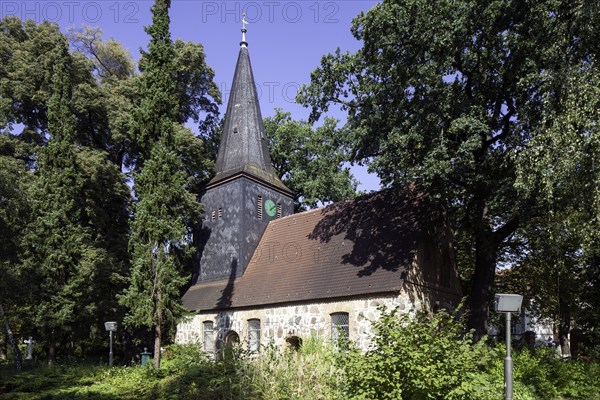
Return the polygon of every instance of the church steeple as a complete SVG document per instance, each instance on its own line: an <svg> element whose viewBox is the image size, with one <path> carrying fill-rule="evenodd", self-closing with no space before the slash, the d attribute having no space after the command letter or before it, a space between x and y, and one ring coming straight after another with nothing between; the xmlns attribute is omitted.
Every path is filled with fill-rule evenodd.
<svg viewBox="0 0 600 400"><path fill-rule="evenodd" d="M204 206L204 218L201 231L197 239L199 251L199 259L193 274L193 283L223 280L233 281L243 275L269 222L294 213L294 195L280 180L271 164L265 132L263 124L245 36L246 27L243 27L239 54L236 67L215 169L216 174L201 195L201 201Z"/></svg>
<svg viewBox="0 0 600 400"><path fill-rule="evenodd" d="M290 190L281 182L272 166L259 103L247 46L245 22L243 18L242 38L224 123L224 127L215 167L216 176L210 182L209 187L239 175L245 175L259 180L281 191L291 194Z"/></svg>

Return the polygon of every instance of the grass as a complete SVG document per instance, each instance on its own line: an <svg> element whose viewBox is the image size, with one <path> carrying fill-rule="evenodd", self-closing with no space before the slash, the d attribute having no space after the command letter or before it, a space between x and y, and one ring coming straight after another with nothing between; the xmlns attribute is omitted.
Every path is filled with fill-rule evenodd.
<svg viewBox="0 0 600 400"><path fill-rule="evenodd" d="M206 400L221 399L268 400L289 399L308 400L345 398L340 390L344 386L343 355L316 338L307 338L300 351L288 350L284 351L271 345L264 346L260 354L250 354L240 350L228 352L218 361L208 360L196 346L172 346L165 352L161 369L155 370L150 364L112 367L85 364L79 365L61 365L50 368L44 365L35 365L19 373L11 369L9 365L0 365L0 400L21 399L96 399L100 400L125 399L169 399L178 400L193 399ZM543 351L531 356L525 352L518 352L515 356L515 399L532 400L600 399L600 364L567 362L549 358ZM474 378L489 390L489 399L502 399L502 360L497 360L491 369Z"/></svg>
<svg viewBox="0 0 600 400"><path fill-rule="evenodd" d="M337 375L331 350L317 340L309 339L300 352L282 351L274 346L266 346L261 353L252 355L242 351L227 352L220 361L210 361L194 346L172 346L166 352L160 369L156 370L150 365L120 366L112 368L94 365L69 365L50 367L39 365L16 374L7 364L0 369L0 396L1 400L20 399L96 399L100 400L121 399L198 399L202 400L223 399L331 399L338 398L329 383L334 382Z"/></svg>

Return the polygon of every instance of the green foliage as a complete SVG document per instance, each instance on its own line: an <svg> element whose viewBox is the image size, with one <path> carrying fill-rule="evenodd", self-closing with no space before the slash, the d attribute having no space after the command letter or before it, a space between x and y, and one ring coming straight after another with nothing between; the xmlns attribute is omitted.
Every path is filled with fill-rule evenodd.
<svg viewBox="0 0 600 400"><path fill-rule="evenodd" d="M258 397L262 399L333 399L344 398L341 389L344 384L341 368L336 364L337 357L335 347L325 342L321 337L309 337L304 340L298 351L290 347L283 349L278 348L272 344L263 347L259 355L248 360L244 371L248 378Z"/></svg>
<svg viewBox="0 0 600 400"><path fill-rule="evenodd" d="M214 80L214 71L206 63L203 45L177 39L174 44L175 57L174 62L176 67L177 79L177 94L180 107L180 114L178 120L180 123L184 123L191 119L197 123L201 123L201 129L207 122L202 120L204 116L208 119L215 118L219 113L217 104L221 104L221 94Z"/></svg>
<svg viewBox="0 0 600 400"><path fill-rule="evenodd" d="M30 305L34 316L36 329L46 337L56 337L76 339L99 333L104 316L114 316L117 306L114 296L122 289L127 271L127 255L125 246L127 214L128 190L116 166L107 160L104 154L53 140L41 153L38 172L30 188L29 195L32 211L36 216L27 227L27 232L23 239L25 249L22 273L29 278L24 282L29 292L29 297L23 306Z"/></svg>
<svg viewBox="0 0 600 400"><path fill-rule="evenodd" d="M182 119L178 93L178 77L185 76L180 83L200 103L191 103L189 98L185 99L186 112L196 112L210 104L201 104L209 90L217 94L212 78L212 70L202 63L204 74L197 75L198 70L182 68L179 76L175 61L176 51L170 37L169 0L156 0L152 8L154 22L145 30L151 37L148 52L142 53L140 85L141 103L135 109L135 120L134 135L138 152L134 189L137 200L134 211L130 244L133 260L130 286L120 299L130 310L124 322L130 327L139 326L155 327L155 367L160 366L160 353L161 341L174 326L177 320L185 311L180 302L182 289L189 279L189 271L185 269L192 251L191 232L200 222L199 216L201 207L192 191L206 174L201 163L200 168L192 166L197 163L189 157L201 153L199 141L178 124L188 118ZM204 61L202 48L189 44L180 44L198 62ZM183 160L189 161L185 166Z"/></svg>
<svg viewBox="0 0 600 400"><path fill-rule="evenodd" d="M339 105L348 112L349 134L345 141L354 162L367 163L389 187L403 187L411 183L427 192L447 209L453 229L465 238L462 250L472 254L474 267L470 297L470 326L476 329L476 336L483 336L498 257L505 251L512 252L506 241L532 217L548 215L551 210L543 189L547 182L558 194L564 186L564 203L575 203L582 192L597 199L599 183L596 166L599 155L597 134L598 87L597 44L594 25L600 18L600 6L594 1L535 1L527 4L502 0L474 1L384 0L354 19L351 30L356 39L362 41L362 48L353 54L337 51L322 58L320 67L311 74L311 84L300 89L299 101L312 108L312 120L316 119L332 105ZM579 190L567 183L575 171ZM597 216L597 200L586 203L596 206L588 211ZM548 142L561 145L546 148Z"/></svg>
<svg viewBox="0 0 600 400"><path fill-rule="evenodd" d="M175 51L170 32L170 22L169 11L171 0L155 0L152 9L153 20L151 25L145 27L145 31L150 35L150 42L148 46L148 51L142 51L140 89L141 99L140 106L135 109L135 120L134 135L143 160L148 158L155 142L163 137L170 144L172 139L173 123L178 120L180 107L177 94L177 73L175 63ZM140 161L138 168L142 165Z"/></svg>
<svg viewBox="0 0 600 400"><path fill-rule="evenodd" d="M184 311L179 302L181 290L189 278L182 271L183 260L189 247L187 227L197 222L200 206L194 195L187 190L187 179L180 160L174 152L168 150L161 142L154 146L151 157L145 164L140 174L136 175L136 182L134 188L138 197L138 201L135 206L135 216L132 226L131 247L134 261L131 276L131 285L121 300L130 310L125 322L131 326L149 326L174 324L176 319Z"/></svg>
<svg viewBox="0 0 600 400"><path fill-rule="evenodd" d="M298 209L314 208L323 203L344 201L353 198L356 194L357 183L349 169L343 165L348 157L340 139L340 129L336 129L337 120L330 118L325 119L323 126L314 129L305 121L293 121L290 113L277 109L274 117L264 119L265 132L269 141L269 145L272 162L280 178L296 195L296 205Z"/></svg>
<svg viewBox="0 0 600 400"><path fill-rule="evenodd" d="M569 331L571 320L575 320L591 344L600 344L597 326L599 301L598 284L600 277L598 266L600 250L600 196L600 171L597 166L600 152L600 133L597 122L600 118L600 75L597 68L590 64L575 66L564 63L553 72L564 77L564 86L560 88L560 95L557 99L552 92L546 93L542 103L548 111L540 125L544 126L529 143L527 151L518 158L516 187L523 193L540 192L540 201L545 204L549 212L543 216L531 219L517 238L527 244L527 251L520 251L519 264L511 274L509 286L535 300L535 305L541 314L560 323L564 335ZM580 10L573 10L573 19L585 18ZM576 23L576 29L584 29L588 25ZM585 31L578 34L586 35Z"/></svg>
<svg viewBox="0 0 600 400"><path fill-rule="evenodd" d="M23 268L29 279L24 283L31 292L26 303L32 307L33 321L38 332L49 339L50 359L54 357L55 343L69 339L79 339L98 332L98 318L117 309L113 295L122 287L126 255L124 245L126 234L128 191L116 166L107 160L104 153L76 145L76 127L72 104L71 58L67 50L67 43L65 38L57 47L61 57L56 61L52 82L52 94L48 102L48 128L52 138L46 146L38 150L38 166L35 177L29 188L28 196L34 217L30 222L23 240L24 246ZM102 292L88 283L95 282L102 288L111 288L106 292Z"/></svg>
<svg viewBox="0 0 600 400"><path fill-rule="evenodd" d="M81 30L70 29L69 34L69 40L78 51L90 58L92 62L97 75L105 83L117 80L125 80L131 77L134 71L134 64L128 51L122 47L120 43L113 39L106 40L102 40L102 29L85 25Z"/></svg>
<svg viewBox="0 0 600 400"><path fill-rule="evenodd" d="M190 193L207 180L212 163L210 151L191 132L175 122L190 119L212 128L218 112L219 93L213 81L214 72L206 65L202 46L178 41L173 44L169 38L168 1L156 1L155 24L147 28L152 37L148 52L144 53L140 65L143 75L136 75L134 62L127 51L115 40L102 40L101 29L86 27L80 31L70 31L69 38L77 52L69 53L68 42L56 24L25 21L10 16L0 20L0 55L3 67L0 73L0 149L1 239L0 272L2 289L12 287L2 299L7 315L18 331L25 325L24 335L32 334L58 345L58 351L67 350L63 343L75 345L67 351L73 354L94 352L99 338L106 339L102 321L121 318L122 308L114 301L127 283L131 256L140 257L142 244L128 246L131 193L118 169L133 170L141 180L133 187L141 193L151 194L156 185L176 185L158 190L173 195L170 203L161 208L158 198L147 199L135 209L136 213L158 212L164 226L148 224L164 233L170 229L167 247L172 259L162 264L174 267L161 278L168 279L164 288L173 298L164 300L165 320L172 322L181 309L170 302L180 297L180 288L189 273L189 245L191 228L197 225L198 204ZM143 173L142 167L150 158L154 166L163 162L171 175L152 181L150 173ZM166 217L165 210L176 213L176 217ZM184 203L174 206L175 197ZM173 240L173 231L181 235ZM136 234L142 229L138 223Z"/></svg>
<svg viewBox="0 0 600 400"><path fill-rule="evenodd" d="M463 348L463 342L442 344L445 340L438 336L436 346L420 346L418 342L408 342L412 353L423 353L419 359L425 364L412 364L412 371L406 371L413 379L430 377L433 390L425 395L420 388L413 397L408 397L409 389L426 385L427 381L409 384L406 377L392 377L399 369L391 363L389 373L379 368L380 380L372 380L374 374L370 369L381 367L360 360L363 370L356 370L358 353L337 351L323 342L322 338L307 338L299 352L270 345L263 347L259 355L250 355L238 348L216 361L209 360L197 345L167 346L160 370L138 365L112 368L88 365L64 365L53 368L37 366L20 374L0 368L0 388L5 399L117 398L122 399L245 399L315 399L334 400L350 398L382 398L404 399L427 398L444 399L503 400L503 349L478 343L476 353L459 355L460 360L473 362L481 367L463 366L449 360L452 367L448 369L432 365L431 358L424 355L427 350L449 352L450 347L469 353L469 346ZM599 364L566 361L556 358L545 348L533 354L523 350L514 354L514 400L559 400L567 399L598 400L600 371ZM359 383L358 379L373 385L374 395L369 397L363 392L352 392L352 385ZM386 392L392 380L398 380L407 385L403 393L393 397ZM432 327L431 319L420 322L408 322L413 329L417 324ZM449 385L450 377L455 377L461 372L468 374ZM447 374L433 377L434 371ZM418 335L423 331L423 327L415 329ZM484 356L482 360L475 359L476 354ZM399 383L391 385L402 389ZM434 332L441 333L438 325ZM446 388L448 392L435 392ZM379 355L380 363L386 361ZM451 319L450 324L458 325Z"/></svg>
<svg viewBox="0 0 600 400"><path fill-rule="evenodd" d="M514 358L514 378L524 386L530 389L535 398L559 398L596 399L599 393L597 385L600 374L600 370L597 363L571 362L556 357L553 350L545 348L540 348L533 354L528 351L522 351L517 353Z"/></svg>
<svg viewBox="0 0 600 400"><path fill-rule="evenodd" d="M2 276L2 284L12 285L3 297L9 319L20 321L15 327L23 334L47 338L46 346L53 351L62 343L84 343L88 351L93 350L103 330L100 324L109 314L113 319L120 313L114 297L123 287L128 261L126 245L129 191L119 170L104 151L110 148L102 118L102 103L86 60L69 52L68 42L55 24L24 21L8 16L0 21L0 41L4 66L0 78L0 125L2 129L1 153L4 166L2 175L12 174L10 203L13 227L10 240L3 241L8 247L1 258L11 256L10 273ZM2 264L2 271L10 264Z"/></svg>
<svg viewBox="0 0 600 400"><path fill-rule="evenodd" d="M471 335L462 333L463 325L451 315L444 312L435 314L419 313L413 318L408 314L400 314L396 309L389 312L382 308L381 319L372 323L375 331L371 348L364 355L356 348L340 358L341 366L345 371L348 382L346 395L350 398L363 399L454 399L477 398L471 395L478 385L473 385L473 378L489 366L494 358L499 358L501 354L482 343L474 344Z"/></svg>
<svg viewBox="0 0 600 400"><path fill-rule="evenodd" d="M0 46L2 50L0 57L0 61L3 66L0 76L0 126L4 127L14 123L24 124L31 141L43 142L43 137L38 136L40 132L47 129L48 118L46 105L52 94L53 77L57 78L54 73L54 68L64 68L64 38L56 24L45 22L38 25L33 21L23 22L15 17L5 17L0 22Z"/></svg>
<svg viewBox="0 0 600 400"><path fill-rule="evenodd" d="M14 266L18 262L21 251L21 238L23 234L23 229L28 219L29 207L26 195L27 187L30 181L30 177L25 162L16 158L19 152L16 148L17 142L8 136L0 134L0 291L7 293L13 282L9 277L16 272Z"/></svg>

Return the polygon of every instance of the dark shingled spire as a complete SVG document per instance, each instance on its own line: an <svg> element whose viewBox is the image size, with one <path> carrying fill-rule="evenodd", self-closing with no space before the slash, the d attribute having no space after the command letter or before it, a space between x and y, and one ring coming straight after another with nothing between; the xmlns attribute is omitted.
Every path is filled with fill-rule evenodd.
<svg viewBox="0 0 600 400"><path fill-rule="evenodd" d="M272 167L255 84L248 51L244 35L242 40L224 123L224 128L215 167L216 176L210 182L209 187L239 175L243 175L257 179L291 196L292 192L280 180Z"/></svg>

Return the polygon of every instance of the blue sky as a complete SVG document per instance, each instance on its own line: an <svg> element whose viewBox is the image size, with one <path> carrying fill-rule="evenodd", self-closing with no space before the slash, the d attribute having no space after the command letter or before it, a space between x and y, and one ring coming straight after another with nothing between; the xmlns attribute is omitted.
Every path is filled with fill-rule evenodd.
<svg viewBox="0 0 600 400"><path fill-rule="evenodd" d="M290 111L295 119L306 119L309 111L293 102L299 85L309 82L310 74L319 64L321 56L337 49L353 51L360 47L360 43L353 38L350 32L351 20L362 10L367 10L374 5L374 1L356 0L237 1L173 0L170 12L172 37L203 44L209 65L215 70L215 80L223 93L224 101L222 108L224 113L241 39L241 15L245 11L249 23L247 38L255 78L260 95L261 109L264 117L272 115L275 107ZM147 46L148 37L142 28L151 23L150 9L153 0L92 0L88 1L66 0L53 1L1 0L0 5L0 17L15 15L23 19L48 20L58 23L65 32L71 27L79 28L84 24L101 27L106 38L111 37L123 43L136 60L139 56L139 48ZM374 190L379 188L378 178L367 174L364 168L352 168L361 183L361 189ZM344 113L333 111L332 116L343 119Z"/></svg>

